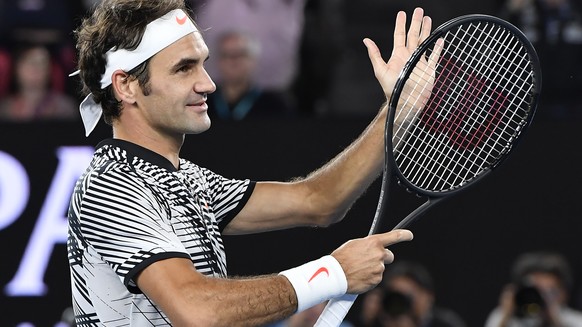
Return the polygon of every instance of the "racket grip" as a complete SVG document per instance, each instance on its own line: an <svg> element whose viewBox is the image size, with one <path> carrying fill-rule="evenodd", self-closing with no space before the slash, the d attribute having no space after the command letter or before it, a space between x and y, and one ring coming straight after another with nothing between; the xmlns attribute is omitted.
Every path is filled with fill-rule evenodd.
<svg viewBox="0 0 582 327"><path fill-rule="evenodd" d="M346 294L338 298L331 299L326 306L318 319L313 327L338 327L342 322L351 307L357 298L357 294Z"/></svg>

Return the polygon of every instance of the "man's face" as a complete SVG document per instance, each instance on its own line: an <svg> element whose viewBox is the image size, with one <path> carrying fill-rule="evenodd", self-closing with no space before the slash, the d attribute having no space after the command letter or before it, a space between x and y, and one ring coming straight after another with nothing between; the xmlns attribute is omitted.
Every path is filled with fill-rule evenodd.
<svg viewBox="0 0 582 327"><path fill-rule="evenodd" d="M17 58L17 65L16 67L18 83L20 88L29 89L43 89L48 86L50 70L50 56L47 50L40 47L28 49L20 58Z"/></svg>
<svg viewBox="0 0 582 327"><path fill-rule="evenodd" d="M196 32L183 37L158 53L150 59L149 67L150 71L149 94L145 96L139 89L136 102L144 121L157 132L163 135L171 135L196 134L206 131L210 126L210 120L207 113L206 95L215 91L216 87L204 68L204 63L208 57L208 49L200 34Z"/></svg>
<svg viewBox="0 0 582 327"><path fill-rule="evenodd" d="M540 272L533 272L528 275L527 279L531 283L541 292L544 299L549 304L553 304L564 305L567 300L567 296L565 291L561 284L559 279L554 275L550 273Z"/></svg>

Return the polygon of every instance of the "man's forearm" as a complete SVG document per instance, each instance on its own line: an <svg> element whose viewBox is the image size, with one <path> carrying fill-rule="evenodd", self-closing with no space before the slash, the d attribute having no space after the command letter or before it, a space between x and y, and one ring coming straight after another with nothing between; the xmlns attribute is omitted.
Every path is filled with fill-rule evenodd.
<svg viewBox="0 0 582 327"><path fill-rule="evenodd" d="M247 279L232 279L210 278L204 283L198 283L190 289L184 288L185 297L188 301L188 308L172 318L172 323L177 326L190 326L194 325L207 326L258 326L281 320L291 315L297 309L297 299L292 286L284 276L269 276L267 277L258 277Z"/></svg>
<svg viewBox="0 0 582 327"><path fill-rule="evenodd" d="M370 185L381 173L384 160L384 136L385 122L387 111L386 106L383 106L380 112L356 140L324 166L307 176L305 182L309 184L313 194L312 201L324 210L331 212L335 215L334 220L341 219L353 203Z"/></svg>

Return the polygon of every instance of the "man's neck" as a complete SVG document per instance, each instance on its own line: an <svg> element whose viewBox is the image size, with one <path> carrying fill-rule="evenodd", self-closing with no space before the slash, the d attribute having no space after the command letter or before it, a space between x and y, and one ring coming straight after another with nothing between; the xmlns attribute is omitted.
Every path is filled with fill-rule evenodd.
<svg viewBox="0 0 582 327"><path fill-rule="evenodd" d="M116 127L114 122L113 135L114 138L124 140L135 144L157 153L170 161L175 168L179 169L179 153L184 140L184 134L178 135L174 137L162 136L157 133L149 131L149 132L137 129L130 131Z"/></svg>

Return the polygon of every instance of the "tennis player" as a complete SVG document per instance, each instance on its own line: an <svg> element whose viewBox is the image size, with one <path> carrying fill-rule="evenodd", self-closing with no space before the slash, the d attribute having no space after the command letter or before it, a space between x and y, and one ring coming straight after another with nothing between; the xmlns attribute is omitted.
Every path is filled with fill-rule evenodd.
<svg viewBox="0 0 582 327"><path fill-rule="evenodd" d="M380 174L383 163L383 136L386 111L385 107L356 141L325 166L295 182L258 182L225 178L180 157L180 150L186 134L202 133L210 127L206 103L207 95L215 90L215 85L203 67L209 51L198 28L187 13L182 0L103 0L76 31L80 74L87 96L80 108L87 136L102 117L112 127L113 137L99 144L90 165L76 184L69 211L68 257L70 261L73 303L77 326L217 326L260 325L279 320L329 299L349 293L358 294L371 289L381 281L384 265L393 261L394 256L387 246L412 239L410 231L398 230L347 242L329 255L297 267L271 275L236 279L228 278L222 235L254 233L298 226L326 226L341 220L353 203ZM375 73L384 90L391 90L404 63L418 43L430 33L430 20L417 8L407 36L405 13L398 14L393 55L386 63L372 40L366 42Z"/></svg>

